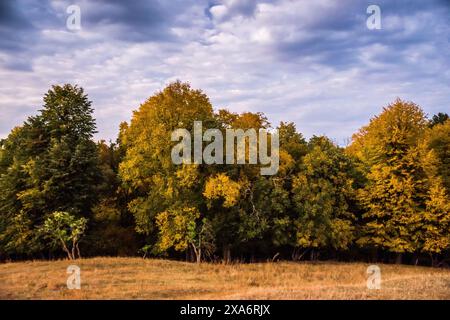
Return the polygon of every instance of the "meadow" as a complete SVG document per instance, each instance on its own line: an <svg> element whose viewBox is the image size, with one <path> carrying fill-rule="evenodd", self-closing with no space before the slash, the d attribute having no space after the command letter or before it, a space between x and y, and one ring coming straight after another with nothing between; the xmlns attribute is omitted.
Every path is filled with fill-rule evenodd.
<svg viewBox="0 0 450 320"><path fill-rule="evenodd" d="M168 260L133 258L98 258L71 260L14 262L0 264L0 299L223 299L227 300L246 299L450 299L450 270L415 266L378 264L381 270L381 290L367 289L367 268L370 264L360 263L318 262L276 262L245 264L215 264L207 263L197 264ZM67 267L74 264L81 268L81 289L68 290L66 283L68 276Z"/></svg>

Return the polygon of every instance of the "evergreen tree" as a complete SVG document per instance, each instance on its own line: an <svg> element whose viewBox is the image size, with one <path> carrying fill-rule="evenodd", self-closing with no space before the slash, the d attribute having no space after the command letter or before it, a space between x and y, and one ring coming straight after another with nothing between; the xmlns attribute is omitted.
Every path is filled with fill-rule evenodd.
<svg viewBox="0 0 450 320"><path fill-rule="evenodd" d="M2 235L0 239L1 248L10 254L24 253L29 254L37 251L41 248L37 230L49 214L58 211L66 211L70 214L88 216L96 200L95 186L99 178L99 172L97 164L97 150L92 138L95 132L95 122L93 118L91 104L82 88L67 84L62 86L53 86L44 97L44 106L37 116L30 117L21 127L14 129L2 144L0 182L0 188L6 192L0 199ZM27 250L21 250L24 234L30 242ZM25 230L22 234L15 232L18 227Z"/></svg>

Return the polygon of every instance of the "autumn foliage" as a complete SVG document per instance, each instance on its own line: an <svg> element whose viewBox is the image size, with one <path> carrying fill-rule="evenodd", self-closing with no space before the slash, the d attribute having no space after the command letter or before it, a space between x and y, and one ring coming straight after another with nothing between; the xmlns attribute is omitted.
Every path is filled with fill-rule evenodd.
<svg viewBox="0 0 450 320"><path fill-rule="evenodd" d="M418 105L398 99L386 107L355 134L349 147L338 146L326 136L314 136L307 141L293 123L282 122L274 128L262 113L234 113L224 109L215 110L206 95L177 80L152 96L134 112L130 122L121 124L116 143L94 142L95 126L90 102L80 87L68 85L54 87L44 96L44 107L37 116L32 116L22 125L13 129L8 137L0 142L0 258L56 257L65 252L69 255L117 255L169 256L190 261L252 261L271 259L325 259L399 261L407 263L445 264L450 251L450 122L444 113L429 119ZM178 128L193 130L194 121L202 121L204 129L277 129L280 137L280 166L277 175L261 176L259 164L174 164L171 159L171 133ZM75 237L73 253L67 246ZM67 224L54 226L62 217Z"/></svg>

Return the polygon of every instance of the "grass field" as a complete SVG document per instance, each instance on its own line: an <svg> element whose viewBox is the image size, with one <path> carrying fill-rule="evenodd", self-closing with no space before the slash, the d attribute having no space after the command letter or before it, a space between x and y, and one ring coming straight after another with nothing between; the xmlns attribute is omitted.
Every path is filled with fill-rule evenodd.
<svg viewBox="0 0 450 320"><path fill-rule="evenodd" d="M68 260L21 262L0 264L0 299L7 299L450 299L450 270L420 267L380 264L382 281L380 290L369 290L366 285L368 264L358 263L337 263L333 262L305 263L286 262L224 265L220 264L195 264L164 260L132 258L93 258L73 261ZM73 263L81 268L81 290L68 290L66 283L68 275L65 270Z"/></svg>

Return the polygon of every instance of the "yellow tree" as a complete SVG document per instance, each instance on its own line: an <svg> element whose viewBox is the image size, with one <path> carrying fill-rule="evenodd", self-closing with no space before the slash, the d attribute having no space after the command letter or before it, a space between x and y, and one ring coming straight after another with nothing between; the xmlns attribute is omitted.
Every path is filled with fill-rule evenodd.
<svg viewBox="0 0 450 320"><path fill-rule="evenodd" d="M450 202L449 197L439 177L431 187L429 193L429 197L426 203L426 209L423 214L422 229L421 236L422 234L423 240L422 251L431 255L432 265L435 265L434 255L442 253L450 248Z"/></svg>
<svg viewBox="0 0 450 320"><path fill-rule="evenodd" d="M401 260L401 253L408 252L416 252L419 247L419 241L418 232L420 227L421 213L425 205L426 189L426 176L420 162L418 143L427 126L427 121L421 108L412 102L407 102L397 99L395 102L386 107L380 115L371 119L370 123L353 136L352 143L347 150L361 160L367 171L368 182L364 189L360 192L359 197L366 211L364 215L363 235L358 241L359 245L375 248L381 248L397 253L397 262Z"/></svg>
<svg viewBox="0 0 450 320"><path fill-rule="evenodd" d="M125 156L119 167L119 173L124 187L130 192L132 200L128 203L128 207L135 217L137 232L159 239L159 245L155 243L149 243L150 247L158 251L163 248L168 250L168 244L173 243L176 250L185 249L189 247L174 240L180 236L175 230L184 230L203 221L197 213L202 212L203 199L202 195L205 170L196 165L177 165L173 163L171 156L172 148L176 143L171 141L172 133L177 129L181 128L193 132L194 121L202 121L204 129L215 126L212 107L207 96L202 91L192 89L189 84L178 81L169 85L163 90L152 96L140 106L138 110L133 113L133 117L129 126L122 125L120 138L125 152ZM181 215L184 219L175 219L177 228L168 233L167 222ZM184 226L180 226L181 221ZM168 237L173 239L168 241Z"/></svg>
<svg viewBox="0 0 450 320"><path fill-rule="evenodd" d="M424 161L424 165L427 171L427 174L431 176L440 176L444 187L450 193L450 120L447 120L442 123L436 124L429 129L425 131L421 144L421 150Z"/></svg>
<svg viewBox="0 0 450 320"><path fill-rule="evenodd" d="M222 247L224 260L228 262L231 258L231 250L233 246L242 252L250 249L252 257L257 246L262 240L270 225L270 214L274 214L277 200L285 201L288 195L279 193L277 198L268 196L275 188L272 179L261 174L262 163L250 164L250 153L256 151L260 144L259 136L251 138L249 132L270 128L266 117L261 113L245 112L241 114L232 113L226 110L219 110L215 116L223 131L227 129L233 129L245 131L244 144L240 144L237 138L231 141L227 140L226 143L234 145L234 159L238 159L236 155L238 147L245 146L245 164L229 164L217 168L218 174L210 176L204 191L204 195L208 202L211 213L212 211L211 221L216 231L218 244ZM269 134L268 140L272 139Z"/></svg>
<svg viewBox="0 0 450 320"><path fill-rule="evenodd" d="M422 244L422 252L430 254L432 266L436 264L437 255L441 254L450 248L450 120L445 120L441 123L436 123L428 129L426 131L420 145L421 157L422 164L428 176L428 190L426 205L422 219L422 230L421 234Z"/></svg>

